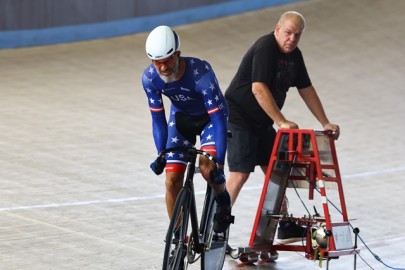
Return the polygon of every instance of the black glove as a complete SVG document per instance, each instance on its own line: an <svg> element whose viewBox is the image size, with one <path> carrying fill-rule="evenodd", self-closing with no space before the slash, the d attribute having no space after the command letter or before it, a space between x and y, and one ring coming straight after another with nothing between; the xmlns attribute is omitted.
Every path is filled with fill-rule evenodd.
<svg viewBox="0 0 405 270"><path fill-rule="evenodd" d="M226 180L225 179L224 170L222 168L218 168L216 171L212 170L211 172L210 170L210 178L212 182L219 185L225 183Z"/></svg>
<svg viewBox="0 0 405 270"><path fill-rule="evenodd" d="M166 159L162 157L158 157L155 161L150 164L150 167L155 174L158 175L162 174L166 165Z"/></svg>

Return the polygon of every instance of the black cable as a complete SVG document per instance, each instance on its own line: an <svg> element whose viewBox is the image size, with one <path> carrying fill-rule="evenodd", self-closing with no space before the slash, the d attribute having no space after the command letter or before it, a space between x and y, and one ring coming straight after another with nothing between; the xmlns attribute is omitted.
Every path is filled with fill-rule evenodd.
<svg viewBox="0 0 405 270"><path fill-rule="evenodd" d="M297 190L296 185L295 187L294 181L291 181L291 183L295 191L295 192L300 200L303 206L307 212L310 218L311 214L310 211L309 211L301 197Z"/></svg>

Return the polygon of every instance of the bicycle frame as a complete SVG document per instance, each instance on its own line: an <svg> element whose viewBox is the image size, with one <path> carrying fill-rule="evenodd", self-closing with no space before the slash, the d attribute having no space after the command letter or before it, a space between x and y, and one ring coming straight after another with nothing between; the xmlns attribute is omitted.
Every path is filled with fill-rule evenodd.
<svg viewBox="0 0 405 270"><path fill-rule="evenodd" d="M188 153L190 159L187 165L187 173L183 188L189 190L190 219L192 232L191 233L192 240L194 245L193 250L198 253L205 251L204 243L201 243L199 226L198 224L198 220L197 207L195 199L194 185L195 163L197 158L197 154L192 154Z"/></svg>
<svg viewBox="0 0 405 270"><path fill-rule="evenodd" d="M199 222L194 187L194 176L196 172L196 163L198 155L202 155L211 160L214 165L214 171L217 170L215 158L204 151L193 148L176 147L164 150L159 156L160 157L169 152L181 150L187 152L187 165L184 184L176 200L166 238L166 244L163 269L178 269L184 262L180 261L181 256L187 256L187 261L191 264L198 260L200 256L196 257L196 254L202 254L201 263L203 269L207 270L222 269L226 247L226 240L229 234L229 231L223 234L223 238L216 238L213 252L210 252L214 237L213 228L213 222L216 206L214 192L208 183L203 207L201 216L200 225ZM190 239L186 238L188 234L187 229L190 221L191 227ZM171 239L176 232L179 239ZM183 251L185 246L187 246L187 251ZM170 259L170 255L175 258Z"/></svg>
<svg viewBox="0 0 405 270"><path fill-rule="evenodd" d="M196 252L201 253L207 251L208 245L202 241L201 236L204 231L205 227L201 222L201 228L199 228L198 221L198 217L195 197L194 186L193 182L195 173L195 166L197 158L198 153L196 149L188 149L188 156L189 160L187 165L185 181L182 189L187 189L189 192L189 212L191 224L192 231L191 235L194 247L191 248ZM204 204L201 220L206 220L206 209L209 205ZM212 239L212 235L210 238L210 243Z"/></svg>

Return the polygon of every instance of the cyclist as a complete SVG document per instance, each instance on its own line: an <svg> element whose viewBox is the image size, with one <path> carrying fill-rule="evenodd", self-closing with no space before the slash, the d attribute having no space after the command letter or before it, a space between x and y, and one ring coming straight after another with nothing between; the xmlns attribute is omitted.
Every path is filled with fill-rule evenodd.
<svg viewBox="0 0 405 270"><path fill-rule="evenodd" d="M224 171L224 163L227 141L227 106L223 95L218 84L214 71L209 63L198 58L181 56L180 47L180 39L177 33L167 26L163 25L157 27L151 31L146 40L146 52L152 63L143 71L142 81L143 87L147 96L152 118L152 126L155 145L158 152L170 147L183 146L190 146L196 144L196 137L200 136L201 148L211 154L215 155L219 167L217 175L212 174L212 164L204 157L200 157L199 162L200 172L216 193L216 199L218 206L214 224L214 231L218 233L226 231L232 221L230 196L226 189ZM168 153L162 165L159 161L152 162L151 169L157 174L162 173L165 165L166 173L166 206L169 217L171 216L175 201L182 187L186 165L186 156L184 152ZM162 95L168 97L171 102L169 120L166 122L165 110Z"/></svg>

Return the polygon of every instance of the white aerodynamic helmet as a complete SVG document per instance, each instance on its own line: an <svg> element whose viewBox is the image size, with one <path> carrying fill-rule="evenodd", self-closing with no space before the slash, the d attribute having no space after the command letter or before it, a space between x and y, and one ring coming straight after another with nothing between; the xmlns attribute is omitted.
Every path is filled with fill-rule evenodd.
<svg viewBox="0 0 405 270"><path fill-rule="evenodd" d="M166 58L172 55L176 51L180 48L180 40L176 32L169 27L164 25L157 27L151 31L147 38L145 47L148 57L153 60L158 60Z"/></svg>

